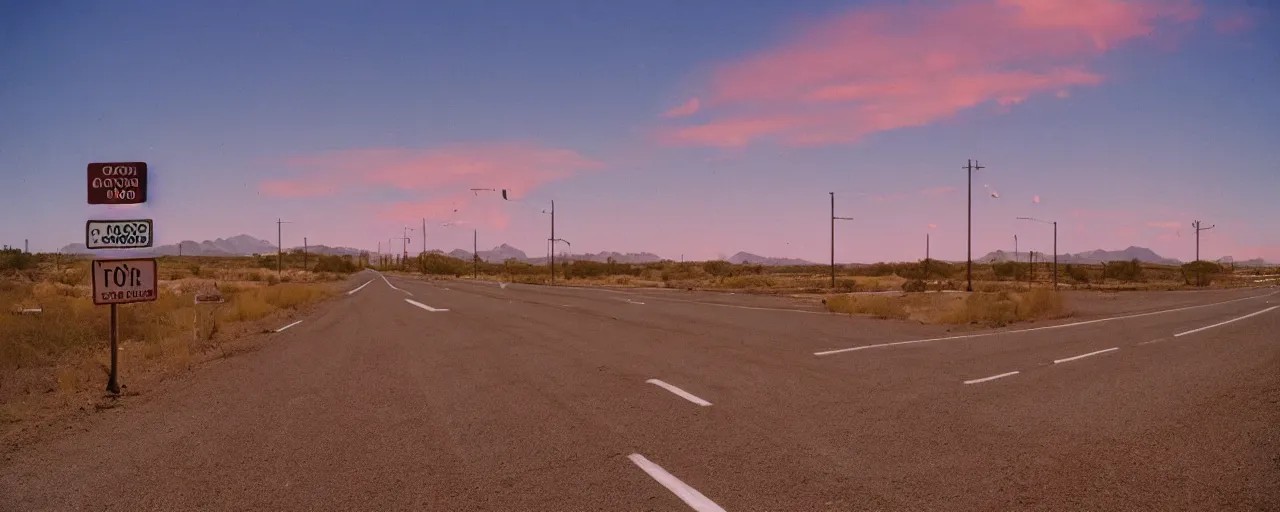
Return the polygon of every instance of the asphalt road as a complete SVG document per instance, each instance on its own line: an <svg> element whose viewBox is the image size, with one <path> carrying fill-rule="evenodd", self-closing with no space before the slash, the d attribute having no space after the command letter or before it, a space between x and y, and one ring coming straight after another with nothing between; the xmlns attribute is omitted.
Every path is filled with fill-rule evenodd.
<svg viewBox="0 0 1280 512"><path fill-rule="evenodd" d="M1177 304L991 332L948 333L945 328L842 317L782 299L651 290L626 291L416 280L364 272L349 287L370 283L276 334L262 349L209 365L178 384L81 421L66 433L20 449L0 461L0 510L489 510L494 511L665 510L1280 510L1280 289L1180 295Z"/></svg>

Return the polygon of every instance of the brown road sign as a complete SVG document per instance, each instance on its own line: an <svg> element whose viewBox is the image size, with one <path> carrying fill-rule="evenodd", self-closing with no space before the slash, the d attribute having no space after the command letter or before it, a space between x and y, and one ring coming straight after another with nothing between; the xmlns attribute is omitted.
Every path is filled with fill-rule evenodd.
<svg viewBox="0 0 1280 512"><path fill-rule="evenodd" d="M143 162L118 162L114 163L88 163L87 180L87 204L104 204L109 205L146 203L147 197L147 164Z"/></svg>
<svg viewBox="0 0 1280 512"><path fill-rule="evenodd" d="M158 299L158 280L157 263L155 258L135 258L133 259L101 259L93 261L91 276L94 303L98 305L154 301Z"/></svg>

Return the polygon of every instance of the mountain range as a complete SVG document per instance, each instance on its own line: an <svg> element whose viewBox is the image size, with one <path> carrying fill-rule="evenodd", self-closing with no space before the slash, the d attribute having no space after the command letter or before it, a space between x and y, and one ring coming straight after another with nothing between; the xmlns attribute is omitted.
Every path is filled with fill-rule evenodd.
<svg viewBox="0 0 1280 512"><path fill-rule="evenodd" d="M1136 259L1144 263L1164 265L1181 265L1181 261L1174 259L1162 257L1150 249L1132 246L1125 249L1113 251L1097 250L1072 254L1058 254L1058 262L1064 264L1094 264L1115 261L1128 261ZM975 262L986 263L1011 261L1016 256L1011 252L997 250L975 260ZM1035 256L1037 261L1051 261L1053 256L1036 251ZM1025 251L1016 255L1019 261L1027 261L1028 255Z"/></svg>
<svg viewBox="0 0 1280 512"><path fill-rule="evenodd" d="M65 254L89 254L102 257L141 257L179 255L194 256L241 256L276 253L276 246L272 242L247 235L198 242L190 241L144 249L124 250L87 250L83 243L72 243L59 250ZM1101 250L1059 255L1059 263L1098 263L1110 261L1126 261L1137 259L1145 263L1168 265L1180 265L1180 260L1162 257L1150 249L1132 246L1125 249L1112 251ZM637 264L663 261L661 257L650 252L630 253L603 251L598 253L556 254L556 260L608 262L611 257L616 263ZM546 256L531 257L523 251L504 243L492 249L479 251L478 255L484 261L498 263L511 259L532 264L546 264ZM794 258L768 257L746 252L738 252L726 260L733 264L749 263L770 266L799 265L817 265L822 264ZM332 247L324 245L313 245L306 248L310 254L343 255L358 255L365 251L348 247ZM998 250L974 260L981 263L1012 261L1014 253ZM430 251L469 261L473 254L461 248L447 253L438 250ZM1260 259L1234 263L1238 266L1261 266L1269 264ZM1050 261L1052 255L1036 252L1037 261ZM1023 252L1016 255L1020 261L1026 261L1027 253ZM301 251L303 247L292 247L285 251ZM1230 261L1229 257L1221 261Z"/></svg>

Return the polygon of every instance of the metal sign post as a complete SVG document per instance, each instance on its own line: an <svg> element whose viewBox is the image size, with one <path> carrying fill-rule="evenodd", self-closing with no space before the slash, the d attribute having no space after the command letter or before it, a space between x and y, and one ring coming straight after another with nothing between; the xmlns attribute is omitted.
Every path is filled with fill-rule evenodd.
<svg viewBox="0 0 1280 512"><path fill-rule="evenodd" d="M121 392L118 377L118 304L153 301L158 299L158 272L156 258L135 258L131 259L95 259L91 264L92 293L94 305L110 305L110 370L107 391L117 395ZM111 163L90 163L87 167L87 203L91 205L126 205L141 204L147 202L147 164L143 162L115 162ZM152 247L154 242L153 220L89 220L86 224L86 248L91 249L124 249Z"/></svg>

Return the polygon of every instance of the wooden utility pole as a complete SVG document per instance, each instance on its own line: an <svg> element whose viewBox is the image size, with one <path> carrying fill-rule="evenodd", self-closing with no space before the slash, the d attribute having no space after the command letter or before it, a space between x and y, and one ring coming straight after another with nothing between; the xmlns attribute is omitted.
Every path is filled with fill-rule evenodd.
<svg viewBox="0 0 1280 512"><path fill-rule="evenodd" d="M969 160L965 168L968 172L968 233L967 266L967 291L973 292L972 281L972 268L973 264L972 259L972 176L974 170L979 170L985 168L973 160Z"/></svg>

